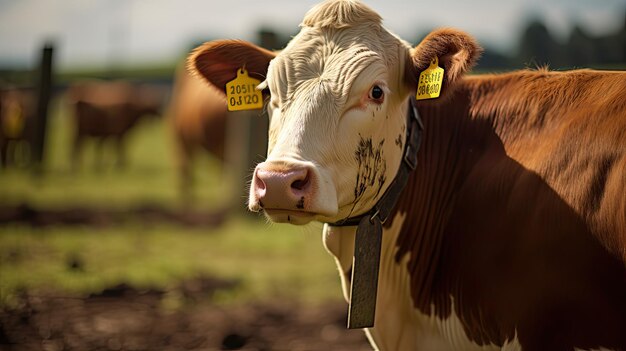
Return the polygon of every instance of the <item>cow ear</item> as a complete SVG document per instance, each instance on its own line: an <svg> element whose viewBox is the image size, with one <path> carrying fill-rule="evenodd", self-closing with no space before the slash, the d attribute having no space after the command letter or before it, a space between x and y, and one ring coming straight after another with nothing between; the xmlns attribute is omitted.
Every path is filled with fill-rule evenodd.
<svg viewBox="0 0 626 351"><path fill-rule="evenodd" d="M237 40L220 40L205 43L191 52L187 59L187 68L192 73L200 76L223 92L227 83L237 77L237 70L243 67L247 70L249 76L261 81L265 80L269 63L275 56L273 52L266 50L248 42Z"/></svg>
<svg viewBox="0 0 626 351"><path fill-rule="evenodd" d="M432 32L423 39L421 43L411 50L410 54L412 62L407 68L411 71L409 79L411 86L415 87L420 73L429 67L432 60L436 57L438 58L439 66L444 69L444 79L442 85L441 96L446 96L453 90L458 78L473 67L482 52L482 48L477 43L474 38L463 32L452 29L439 29Z"/></svg>

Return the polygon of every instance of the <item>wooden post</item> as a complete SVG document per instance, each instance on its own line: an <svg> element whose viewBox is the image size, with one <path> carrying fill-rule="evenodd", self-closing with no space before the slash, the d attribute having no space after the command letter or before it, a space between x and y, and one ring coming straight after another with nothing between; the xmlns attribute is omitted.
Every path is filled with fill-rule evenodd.
<svg viewBox="0 0 626 351"><path fill-rule="evenodd" d="M37 174L43 173L43 165L45 146L45 140L47 125L49 100L50 100L52 89L52 71L53 47L51 43L46 43L42 51L41 65L40 65L36 91L37 91L37 104L35 117L33 123L33 132L31 142L31 161L33 171Z"/></svg>
<svg viewBox="0 0 626 351"><path fill-rule="evenodd" d="M248 213L246 205L247 204L248 188L246 185L249 180L249 162L248 158L250 146L250 111L239 111L235 112L228 112L226 123L225 148L225 175L234 181L228 183L233 187L230 192L233 196L228 206L239 213Z"/></svg>
<svg viewBox="0 0 626 351"><path fill-rule="evenodd" d="M230 179L234 179L234 203L229 206L239 213L252 214L247 209L247 203L249 186L254 168L257 164L265 159L267 147L267 116L260 110L229 112L226 125L225 152L225 159Z"/></svg>
<svg viewBox="0 0 626 351"><path fill-rule="evenodd" d="M269 123L268 118L265 112L261 113L258 111L253 111L250 114L250 141L248 153L248 161L249 169L253 169L258 163L262 162L266 159L267 153L268 133ZM259 43L261 47L271 50L276 49L277 39L276 33L268 30L262 30L258 33L259 37Z"/></svg>
<svg viewBox="0 0 626 351"><path fill-rule="evenodd" d="M249 188L247 185L251 180L253 170L257 164L265 160L267 153L267 148L268 118L263 110L251 110L249 111L229 112L227 123L226 142L226 163L230 172L235 180L235 194L237 194L233 208L237 211L250 214L246 207ZM259 32L259 40L262 47L273 49L276 42L276 34L272 32L263 30Z"/></svg>

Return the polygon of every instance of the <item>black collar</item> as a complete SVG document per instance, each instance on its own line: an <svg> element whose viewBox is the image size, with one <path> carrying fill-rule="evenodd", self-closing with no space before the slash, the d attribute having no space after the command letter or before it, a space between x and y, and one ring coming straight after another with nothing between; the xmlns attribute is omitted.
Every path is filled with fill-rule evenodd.
<svg viewBox="0 0 626 351"><path fill-rule="evenodd" d="M385 222L396 204L402 192L408 181L409 175L417 167L417 155L421 142L423 129L424 129L422 121L416 108L414 98L410 98L408 110L406 144L404 150L404 156L396 176L388 188L371 210L361 215L347 218L333 223L329 223L330 226L357 226L363 217L370 216L370 221L378 217L381 223Z"/></svg>

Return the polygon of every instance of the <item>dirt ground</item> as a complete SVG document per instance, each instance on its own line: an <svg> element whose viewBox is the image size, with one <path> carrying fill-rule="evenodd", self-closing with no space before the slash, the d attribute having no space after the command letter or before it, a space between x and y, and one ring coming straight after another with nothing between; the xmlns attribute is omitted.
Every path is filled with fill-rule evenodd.
<svg viewBox="0 0 626 351"><path fill-rule="evenodd" d="M51 209L38 209L24 203L17 205L0 205L0 224L9 223L22 223L37 227L43 227L57 225L88 225L96 227L110 226L122 223L131 219L147 222L166 222L195 227L217 227L223 224L231 210L225 208L209 212L190 209L170 209L154 204L144 204L133 208L113 210L105 207L101 208L85 206L79 206Z"/></svg>
<svg viewBox="0 0 626 351"><path fill-rule="evenodd" d="M175 289L166 292L154 290L139 291L123 284L84 298L75 298L22 294L16 308L0 310L0 350L44 350L48 351L65 350L345 350L371 350L362 330L346 330L346 304L342 301L328 302L314 307L293 301L273 301L225 307L211 302L210 296L218 289L228 289L237 283L207 278L184 282ZM175 294L186 303L175 309L164 308L164 303L170 294Z"/></svg>

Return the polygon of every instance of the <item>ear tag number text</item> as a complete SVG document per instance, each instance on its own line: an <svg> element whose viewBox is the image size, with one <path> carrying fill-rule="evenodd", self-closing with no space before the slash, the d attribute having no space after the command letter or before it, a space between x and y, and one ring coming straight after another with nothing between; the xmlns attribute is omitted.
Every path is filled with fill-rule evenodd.
<svg viewBox="0 0 626 351"><path fill-rule="evenodd" d="M416 95L417 100L431 99L439 97L441 91L444 73L444 69L438 66L438 59L436 56L431 62L430 66L420 74L418 84Z"/></svg>
<svg viewBox="0 0 626 351"><path fill-rule="evenodd" d="M255 88L260 84L259 80L249 77L246 68L241 68L237 70L237 77L226 84L227 105L229 111L234 111L260 109L263 109L263 99L262 92Z"/></svg>

